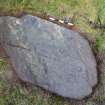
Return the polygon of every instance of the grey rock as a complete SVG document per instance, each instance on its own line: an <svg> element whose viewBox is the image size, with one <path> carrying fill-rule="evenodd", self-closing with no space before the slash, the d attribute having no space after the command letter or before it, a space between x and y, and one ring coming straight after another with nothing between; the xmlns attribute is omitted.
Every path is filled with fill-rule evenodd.
<svg viewBox="0 0 105 105"><path fill-rule="evenodd" d="M89 45L88 41L84 38L78 33L55 24L31 15L26 15L20 18L5 16L0 17L0 41L6 52L10 57L13 66L17 74L20 79L26 82L28 82L41 87L52 92L62 96L65 97L76 99L81 99L91 94L92 93L92 89L97 83L97 77L96 62L93 54Z"/></svg>

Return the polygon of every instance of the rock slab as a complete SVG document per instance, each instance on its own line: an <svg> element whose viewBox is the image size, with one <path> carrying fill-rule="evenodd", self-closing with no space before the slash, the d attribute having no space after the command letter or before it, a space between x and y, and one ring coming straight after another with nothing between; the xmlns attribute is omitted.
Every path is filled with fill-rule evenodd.
<svg viewBox="0 0 105 105"><path fill-rule="evenodd" d="M97 77L96 62L94 56L87 40L85 39L78 33L55 24L50 22L31 15L25 15L24 17L18 18L10 16L4 16L0 17L0 42L4 48L8 56L10 56L11 61L14 68L17 74L20 79L26 82L28 82L41 87L47 90L62 96L65 97L76 99L81 99L91 94L92 93L92 89L97 83Z"/></svg>

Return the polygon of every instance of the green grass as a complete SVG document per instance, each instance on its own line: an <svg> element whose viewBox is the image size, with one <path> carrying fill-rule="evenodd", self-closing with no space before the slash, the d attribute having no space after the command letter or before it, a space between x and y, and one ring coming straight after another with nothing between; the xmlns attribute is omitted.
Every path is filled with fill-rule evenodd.
<svg viewBox="0 0 105 105"><path fill-rule="evenodd" d="M104 30L102 30L92 29L80 15L82 15L88 17L90 20L98 22L97 17L98 16L100 16L102 23L105 24L105 0L0 0L0 11L22 11L24 10L30 12L30 13L35 12L39 12L42 14L47 14L55 16L62 19L66 16L67 17L71 17L75 14L76 14L75 23L82 31L90 33L91 33L92 36L89 37L95 37L96 39L96 48L100 51L104 52L105 50L105 34ZM69 101L66 99L62 98L58 96L53 95L42 90L38 88L36 88L30 87L30 89L26 86L22 85L19 83L17 83L11 86L11 85L5 75L3 78L3 75L7 72L8 68L7 69L3 69L6 67L6 62L2 59L0 59L0 101L0 105L80 105L81 101ZM99 85L98 91L103 93L98 93L98 96L96 93L95 99L99 101L104 101L105 99L105 87L104 83L105 79L105 76L102 76L101 82L101 89ZM96 105L94 104L98 102L94 102L93 98L89 98L89 99L83 101L83 105ZM31 93L30 91L31 88Z"/></svg>

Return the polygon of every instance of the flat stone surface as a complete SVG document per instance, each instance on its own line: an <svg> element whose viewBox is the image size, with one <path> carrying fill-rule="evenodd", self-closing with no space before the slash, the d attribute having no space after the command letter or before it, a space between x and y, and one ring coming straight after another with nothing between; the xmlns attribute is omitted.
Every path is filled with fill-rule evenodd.
<svg viewBox="0 0 105 105"><path fill-rule="evenodd" d="M26 82L29 82L33 84L41 87L52 92L62 96L65 97L76 99L81 99L91 94L92 93L92 89L97 83L97 77L96 62L93 54L89 45L88 41L85 39L78 33L59 26L55 24L31 15L25 15L24 17L18 18L8 16L4 16L0 17L0 41L6 52L8 56L9 55L12 62L14 68L17 74L20 79Z"/></svg>

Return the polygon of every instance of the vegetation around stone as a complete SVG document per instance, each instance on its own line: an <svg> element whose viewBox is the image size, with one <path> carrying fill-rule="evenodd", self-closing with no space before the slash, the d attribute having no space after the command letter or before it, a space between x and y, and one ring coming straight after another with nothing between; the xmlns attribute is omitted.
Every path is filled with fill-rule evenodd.
<svg viewBox="0 0 105 105"><path fill-rule="evenodd" d="M89 25L84 17L85 17L96 24L105 24L105 0L4 0L0 0L0 12L11 11L15 12L18 11L27 11L31 13L36 12L38 12L42 14L51 15L56 17L60 19L62 19L65 17L69 17L74 18L74 23L80 30L84 32L89 33L89 37L93 39L96 39L95 48L99 52L98 56L99 62L97 63L103 62L99 65L99 83L94 92L92 96L81 101L77 101L65 99L61 97L53 95L43 90L38 88L30 87L29 85L15 81L13 82L12 83L10 78L11 74L8 77L7 75L8 71L8 67L6 62L2 59L0 57L0 105L104 105L105 99L105 65L104 67L105 58L104 54L105 48L105 28L101 29L100 28L94 29L90 24Z"/></svg>

